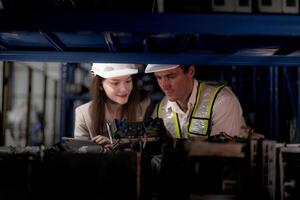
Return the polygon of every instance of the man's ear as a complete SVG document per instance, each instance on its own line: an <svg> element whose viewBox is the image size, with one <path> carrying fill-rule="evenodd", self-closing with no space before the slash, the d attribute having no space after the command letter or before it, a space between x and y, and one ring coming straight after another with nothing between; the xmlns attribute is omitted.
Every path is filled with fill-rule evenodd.
<svg viewBox="0 0 300 200"><path fill-rule="evenodd" d="M189 69L188 74L192 77L194 77L195 73L195 66L193 65L191 65Z"/></svg>

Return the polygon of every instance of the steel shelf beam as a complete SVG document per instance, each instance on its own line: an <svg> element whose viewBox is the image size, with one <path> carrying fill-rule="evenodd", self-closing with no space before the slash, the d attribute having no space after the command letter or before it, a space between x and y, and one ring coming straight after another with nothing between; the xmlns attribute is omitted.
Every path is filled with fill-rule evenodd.
<svg viewBox="0 0 300 200"><path fill-rule="evenodd" d="M52 31L63 31L67 32L74 31L94 31L107 32L152 33L163 33L202 34L230 36L235 35L248 36L252 35L259 36L300 36L300 17L296 15L264 15L242 14L192 14L184 13L180 14L176 13L126 13L122 12L116 13L107 13L91 11L87 12L73 11L54 12L38 11L29 12L25 11L16 11L2 10L0 13L0 31Z"/></svg>
<svg viewBox="0 0 300 200"><path fill-rule="evenodd" d="M107 63L111 62L122 63L151 63L172 64L176 63L187 64L212 65L233 66L231 65L247 66L251 66L255 65L260 66L298 66L300 62L300 56L291 56L275 55L265 56L261 55L259 56L231 55L195 53L124 53L111 53L107 52L103 53L99 52L64 52L42 51L7 51L1 52L0 50L0 60L15 61L29 61L52 62L71 62L75 63L86 62L100 62Z"/></svg>
<svg viewBox="0 0 300 200"><path fill-rule="evenodd" d="M40 31L40 34L52 45L55 50L60 51L64 51L66 48L62 41L60 41L60 39L54 34L50 32L48 32Z"/></svg>

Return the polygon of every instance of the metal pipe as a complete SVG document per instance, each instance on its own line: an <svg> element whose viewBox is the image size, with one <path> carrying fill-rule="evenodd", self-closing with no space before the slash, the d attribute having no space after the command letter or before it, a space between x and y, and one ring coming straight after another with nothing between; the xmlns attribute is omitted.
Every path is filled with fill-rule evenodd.
<svg viewBox="0 0 300 200"><path fill-rule="evenodd" d="M297 142L300 142L300 129L299 131L300 127L300 88L299 84L298 85L298 105L297 120L297 134L296 138L295 138ZM300 67L298 67L298 83L299 83L300 80Z"/></svg>
<svg viewBox="0 0 300 200"><path fill-rule="evenodd" d="M273 78L273 68L271 65L269 68L269 78L270 76L269 83L269 87L270 85L269 90L270 94L269 99L269 106L270 104L269 109L270 109L269 114L269 134L272 140L274 138L273 131L274 131L273 128L273 107L274 109L273 100L274 93Z"/></svg>
<svg viewBox="0 0 300 200"><path fill-rule="evenodd" d="M291 99L292 110L295 111L297 110L297 101L296 103L297 99L296 92L297 92L296 87L293 80L292 81L292 77L290 73L287 68L288 67L284 67L283 69L284 73L284 75L287 85L287 87L290 99Z"/></svg>
<svg viewBox="0 0 300 200"><path fill-rule="evenodd" d="M66 109L65 108L66 104L65 99L66 99L65 88L67 80L67 66L66 64L62 64L61 69L61 80L60 89L61 93L60 102L60 111L61 109L60 116L60 131L59 136L60 134L59 142L64 135L65 129L65 113Z"/></svg>
<svg viewBox="0 0 300 200"><path fill-rule="evenodd" d="M28 67L28 89L27 104L27 108L26 125L26 146L30 146L31 144L31 119L30 121L31 115L31 108L32 84L32 77L33 71L31 67Z"/></svg>
<svg viewBox="0 0 300 200"><path fill-rule="evenodd" d="M56 132L57 128L56 130L57 122L57 96L58 82L56 79L54 82L54 101L53 116L53 140L52 144L55 144L57 141L57 130Z"/></svg>
<svg viewBox="0 0 300 200"><path fill-rule="evenodd" d="M274 128L275 140L278 141L279 139L279 108L279 97L278 86L279 88L278 79L278 67L275 67L274 70Z"/></svg>
<svg viewBox="0 0 300 200"><path fill-rule="evenodd" d="M43 102L42 119L42 123L41 121L42 125L41 127L42 131L42 143L44 146L46 141L45 137L45 133L46 117L47 101L47 80L48 82L46 71L44 74L44 83L43 98Z"/></svg>
<svg viewBox="0 0 300 200"><path fill-rule="evenodd" d="M257 75L256 66L253 66L252 69L253 70L252 73L253 78L252 82L253 86L252 84L253 90L252 98L254 113L254 123L256 120L256 112L257 108L256 101L256 94L257 90L256 77Z"/></svg>
<svg viewBox="0 0 300 200"><path fill-rule="evenodd" d="M12 63L10 62L3 62L3 73L2 96L2 108L1 125L0 144L1 146L5 145L5 134L7 126L7 118L8 102L8 98L9 94L8 85L9 75L10 69L9 69L12 65Z"/></svg>

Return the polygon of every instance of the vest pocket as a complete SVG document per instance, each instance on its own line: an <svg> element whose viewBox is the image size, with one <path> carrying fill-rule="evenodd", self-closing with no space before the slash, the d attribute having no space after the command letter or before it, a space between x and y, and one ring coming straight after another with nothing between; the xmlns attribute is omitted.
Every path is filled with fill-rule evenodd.
<svg viewBox="0 0 300 200"><path fill-rule="evenodd" d="M207 133L209 122L210 120L207 118L203 118L191 117L191 119L189 125L189 132L193 134L200 135L207 135Z"/></svg>

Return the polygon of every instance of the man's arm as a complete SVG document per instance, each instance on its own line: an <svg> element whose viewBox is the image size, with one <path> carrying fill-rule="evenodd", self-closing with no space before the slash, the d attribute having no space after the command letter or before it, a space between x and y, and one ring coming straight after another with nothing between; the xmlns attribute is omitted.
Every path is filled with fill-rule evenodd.
<svg viewBox="0 0 300 200"><path fill-rule="evenodd" d="M242 109L240 103L238 99L232 91L228 88L223 88L220 92L217 97L217 98L213 107L211 135L215 135L221 133L219 132L224 132L229 135L234 137L235 136L243 137L242 132L242 127L246 126L243 118L243 114Z"/></svg>

